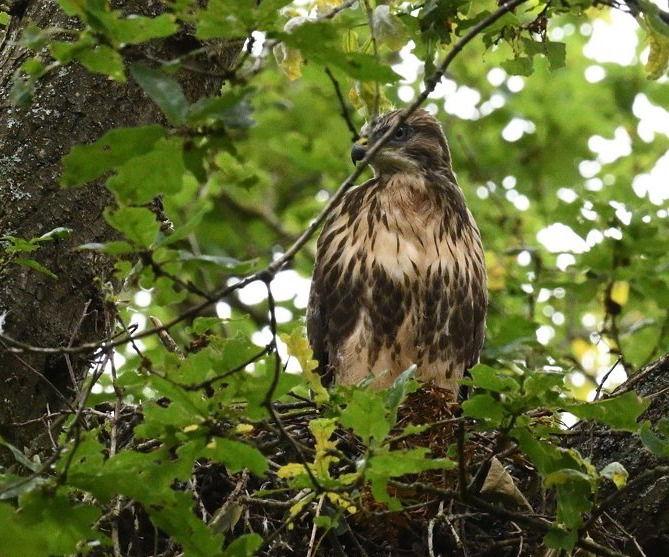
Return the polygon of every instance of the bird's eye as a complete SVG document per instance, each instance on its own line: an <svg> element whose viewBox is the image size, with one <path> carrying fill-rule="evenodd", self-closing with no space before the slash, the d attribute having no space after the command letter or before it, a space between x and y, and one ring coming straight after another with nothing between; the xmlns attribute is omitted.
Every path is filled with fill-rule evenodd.
<svg viewBox="0 0 669 557"><path fill-rule="evenodd" d="M394 135L394 139L398 140L402 140L407 138L408 134L408 128L405 126L401 126L395 131Z"/></svg>

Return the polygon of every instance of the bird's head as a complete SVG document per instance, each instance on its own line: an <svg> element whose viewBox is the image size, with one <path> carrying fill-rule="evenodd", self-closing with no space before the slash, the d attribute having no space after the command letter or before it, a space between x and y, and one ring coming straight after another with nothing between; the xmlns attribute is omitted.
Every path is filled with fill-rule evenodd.
<svg viewBox="0 0 669 557"><path fill-rule="evenodd" d="M427 110L415 110L395 131L390 139L372 159L370 163L376 174L385 175L400 172L440 172L452 178L451 160L449 148L440 124ZM397 110L380 115L363 126L360 139L353 146L351 156L354 163L362 159L370 148L397 122L402 111Z"/></svg>

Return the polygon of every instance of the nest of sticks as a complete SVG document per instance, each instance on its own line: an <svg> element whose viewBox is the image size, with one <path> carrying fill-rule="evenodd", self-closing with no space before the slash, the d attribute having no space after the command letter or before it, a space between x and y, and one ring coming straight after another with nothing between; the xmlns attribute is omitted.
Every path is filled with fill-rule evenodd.
<svg viewBox="0 0 669 557"><path fill-rule="evenodd" d="M290 510L302 494L286 488L286 483L273 472L283 465L298 460L295 443L308 449L315 445L308 423L319 416L316 408L306 401L278 406L284 431L269 427L257 427L247 441L261 449L270 461L270 474L260 479L245 471L231 476L221 464L205 461L197 462L190 481L176 484L172 488L191 492L193 499L193 512L225 535L228 541L253 531L265 540L257 555L362 556L550 556L552 552L543 548L542 541L554 512L554 503L542 488L540 479L532 466L511 442L502 440L498 435L477 431L473 423L459 416L459 406L448 401L451 393L427 384L411 395L399 409L398 431L410 424L434 424L423 432L397 441L393 449L427 447L434 457L446 457L458 461L458 466L449 470L433 470L400 478L389 483L388 493L401 501L402 509L395 511L376 501L368 487L360 486L356 495L356 513L338 513L325 496L317 496L296 514ZM117 521L118 541L123 555L146 556L179 556L182 550L167 536L153 525L142 506L130 500L115 501L116 512L108 512L100 523L100 529L110 531L112 521ZM356 461L364 456L364 446L349 430L336 431L338 451L347 457L337 463L340 473L354 470ZM149 441L136 445L132 433L134 426L142 421L140 409L128 407L119 415L125 425L117 442L139 451L150 451L158 445ZM336 516L338 524L327 530L314 518ZM609 546L616 545L608 532L596 538ZM605 547L589 538L593 548ZM292 437L292 444L285 439L286 432Z"/></svg>

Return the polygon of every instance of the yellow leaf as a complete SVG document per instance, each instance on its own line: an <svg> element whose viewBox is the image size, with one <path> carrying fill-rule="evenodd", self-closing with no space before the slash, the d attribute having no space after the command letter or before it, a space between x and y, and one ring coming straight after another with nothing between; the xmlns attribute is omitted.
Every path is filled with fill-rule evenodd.
<svg viewBox="0 0 669 557"><path fill-rule="evenodd" d="M315 0L314 5L316 9L319 16L324 15L330 12L335 8L342 4L343 0Z"/></svg>
<svg viewBox="0 0 669 557"><path fill-rule="evenodd" d="M669 37L653 29L648 17L643 17L639 20L647 34L647 38L650 49L647 62L644 67L647 79L656 80L666 73L669 66Z"/></svg>
<svg viewBox="0 0 669 557"><path fill-rule="evenodd" d="M326 495L330 502L352 514L358 511L354 504L343 497L337 493L331 492L327 492Z"/></svg>
<svg viewBox="0 0 669 557"><path fill-rule="evenodd" d="M624 306L628 302L629 296L629 283L626 281L615 281L612 286L610 294L610 298L620 306Z"/></svg>
<svg viewBox="0 0 669 557"><path fill-rule="evenodd" d="M290 507L289 512L291 516L295 516L299 514L304 508L308 504L312 501L314 497L314 493L310 493L298 501Z"/></svg>
<svg viewBox="0 0 669 557"><path fill-rule="evenodd" d="M340 460L335 456L328 453L336 449L336 442L329 440L336 428L336 419L322 419L314 419L309 424L309 428L315 439L315 473L318 478L330 478L329 468L330 464Z"/></svg>
<svg viewBox="0 0 669 557"><path fill-rule="evenodd" d="M382 88L378 87L376 83L372 82L365 82L355 81L353 88L349 90L348 95L349 99L356 109L363 108L366 115L370 115L375 102L377 102L378 113L386 112L394 108L392 104L385 94ZM377 96L378 91L378 101L376 100Z"/></svg>
<svg viewBox="0 0 669 557"><path fill-rule="evenodd" d="M284 465L277 470L277 477L284 479L288 479L296 477L307 473L303 464L299 463L289 463Z"/></svg>
<svg viewBox="0 0 669 557"><path fill-rule="evenodd" d="M250 424L246 424L242 423L237 425L235 429L236 433L242 434L243 435L247 435L251 434L254 430L254 426Z"/></svg>
<svg viewBox="0 0 669 557"><path fill-rule="evenodd" d="M183 429L183 431L187 433L190 432L197 430L199 427L199 425L197 424L190 424L192 425L185 426Z"/></svg>
<svg viewBox="0 0 669 557"><path fill-rule="evenodd" d="M617 462L611 462L601 471L601 475L606 478L610 480L616 485L617 489L620 489L626 485L629 475L628 471L624 467L621 463Z"/></svg>
<svg viewBox="0 0 669 557"><path fill-rule="evenodd" d="M314 401L318 404L322 404L329 401L329 393L322 384L319 375L313 371L318 368L318 362L313 359L313 352L308 341L302 332L300 328L295 328L290 335L281 333L280 338L287 346L288 353L297 359L301 367L302 372L310 387L314 395Z"/></svg>
<svg viewBox="0 0 669 557"><path fill-rule="evenodd" d="M287 77L291 81L301 77L302 73L301 69L304 62L300 51L294 48L288 47L285 44L281 43L274 47L273 53L279 67Z"/></svg>

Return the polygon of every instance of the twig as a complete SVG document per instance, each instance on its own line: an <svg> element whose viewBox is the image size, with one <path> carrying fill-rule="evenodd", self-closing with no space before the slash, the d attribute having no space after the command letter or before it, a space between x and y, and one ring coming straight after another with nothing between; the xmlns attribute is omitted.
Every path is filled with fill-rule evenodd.
<svg viewBox="0 0 669 557"><path fill-rule="evenodd" d="M335 17L338 13L353 6L358 0L347 0L347 1L334 8L329 12L319 18L320 19L331 19Z"/></svg>
<svg viewBox="0 0 669 557"><path fill-rule="evenodd" d="M265 499L247 496L239 496L239 501L246 504L268 507L269 508L286 509L290 507L295 503L291 500L287 501L282 501L269 499Z"/></svg>
<svg viewBox="0 0 669 557"><path fill-rule="evenodd" d="M111 422L110 443L109 453L111 458L117 453L118 447L118 425L122 402L122 392L117 383L117 377L116 368L112 357L111 366L112 383L116 396L113 415ZM119 535L119 526L118 522L121 510L123 497L119 495L113 505L115 510L111 524L111 534L114 557L122 557L121 545Z"/></svg>
<svg viewBox="0 0 669 557"><path fill-rule="evenodd" d="M624 528L622 524L613 518L609 513L605 513L606 517L622 532L624 536L628 539L634 544L635 548L639 554L639 557L647 557L646 553L643 550L636 538Z"/></svg>
<svg viewBox="0 0 669 557"><path fill-rule="evenodd" d="M332 82L340 107L341 115L352 135L352 140L353 142L357 141L360 137L354 124L352 121L348 107L344 98L338 81L328 67L325 67L325 72Z"/></svg>
<svg viewBox="0 0 669 557"><path fill-rule="evenodd" d="M216 382L224 379L245 369L249 365L255 362L265 355L270 353L274 348L273 342L271 342L256 354L234 368L199 383L190 385L179 385L184 389L190 391L205 389L212 386Z"/></svg>
<svg viewBox="0 0 669 557"><path fill-rule="evenodd" d="M373 53L374 57L378 60L378 46L374 26L374 13L369 1L370 0L363 0L367 17ZM380 97L380 86L378 81L374 81L375 86L374 103L372 107L370 120L375 118L378 114Z"/></svg>
<svg viewBox="0 0 669 557"><path fill-rule="evenodd" d="M272 342L275 348L275 363L272 381L263 401L263 405L268 411L272 419L276 424L281 434L292 446L311 481L315 489L319 492L325 491L324 489L312 471L301 448L295 439L288 433L283 424L281 419L275 410L272 401L281 376L282 369L281 362L281 358L276 348L277 334L276 307L275 302L271 288L271 282L273 275L263 277L267 290L269 314L270 314L270 328L272 336Z"/></svg>
<svg viewBox="0 0 669 557"><path fill-rule="evenodd" d="M157 334L157 335L162 343L169 352L175 353L180 360L184 360L185 356L183 352L179 346L176 342L166 330L162 329L163 325L161 321L157 317L153 316L149 316L149 318L152 323L156 328L161 329Z"/></svg>
<svg viewBox="0 0 669 557"><path fill-rule="evenodd" d="M85 303L84 308L78 321L74 329L73 330L68 343L68 346L72 346L75 338L78 333L81 329L83 322L85 318L88 314L87 312L92 300L90 299ZM71 360L70 355L66 354L65 359L68 369L74 390L79 392L79 387L78 383Z"/></svg>
<svg viewBox="0 0 669 557"><path fill-rule="evenodd" d="M306 557L311 557L314 550L314 546L316 538L317 526L315 522L313 524L309 542L307 550ZM317 518L320 514L321 509L325 498L325 494L324 493L320 496L318 504L316 508L314 518Z"/></svg>
<svg viewBox="0 0 669 557"><path fill-rule="evenodd" d="M218 532L220 527L227 517L228 511L232 504L239 500L239 496L242 490L245 489L249 478L249 470L245 468L242 472L241 476L232 492L228 496L223 504L214 514L209 522L209 526L211 527Z"/></svg>
<svg viewBox="0 0 669 557"><path fill-rule="evenodd" d="M45 347L33 346L0 333L0 340L3 340L15 348L7 350L15 352L23 351L48 354L77 353L100 349L106 353L118 346L156 334L160 331L169 329L192 316L197 315L204 309L215 302L248 285L261 279L265 271L261 271L247 276L234 284L221 289L212 295L211 298L191 307L161 327L146 329L133 335L128 335L102 344L94 342L86 343L73 347Z"/></svg>
<svg viewBox="0 0 669 557"><path fill-rule="evenodd" d="M465 501L467 497L467 477L464 450L465 441L464 422L459 422L457 430L457 435L456 439L457 443L458 469L458 489L460 496Z"/></svg>
<svg viewBox="0 0 669 557"><path fill-rule="evenodd" d="M619 355L615 363L611 366L597 386L594 397L593 401L597 401L599 398L604 385L611 374L618 365L622 360L622 356Z"/></svg>

